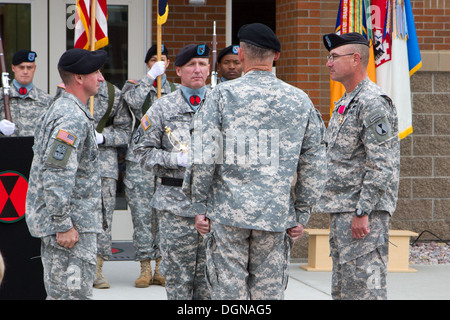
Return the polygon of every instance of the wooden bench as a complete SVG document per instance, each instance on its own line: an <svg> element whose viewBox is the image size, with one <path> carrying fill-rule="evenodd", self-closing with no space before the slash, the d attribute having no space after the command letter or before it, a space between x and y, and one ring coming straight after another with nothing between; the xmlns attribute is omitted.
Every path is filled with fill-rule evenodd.
<svg viewBox="0 0 450 320"><path fill-rule="evenodd" d="M329 239L329 229L305 229L304 232L309 235L308 250L308 265L299 266L307 271L332 271L332 261L330 256ZM409 267L409 244L411 236L418 236L418 234L407 230L390 230L389 233L390 240L389 249L389 255L388 272L417 272L417 270Z"/></svg>

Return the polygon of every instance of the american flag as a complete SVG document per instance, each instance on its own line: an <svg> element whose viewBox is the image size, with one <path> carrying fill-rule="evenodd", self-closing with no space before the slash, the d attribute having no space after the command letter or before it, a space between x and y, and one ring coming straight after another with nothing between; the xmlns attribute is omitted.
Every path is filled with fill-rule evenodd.
<svg viewBox="0 0 450 320"><path fill-rule="evenodd" d="M61 129L58 133L57 137L56 138L69 144L69 145L73 145L76 139L77 138L73 135L64 130Z"/></svg>
<svg viewBox="0 0 450 320"><path fill-rule="evenodd" d="M92 30L91 21L91 2L96 1L95 20L95 39L93 39L95 46L95 50L99 49L109 44L107 28L107 0L77 0L77 8L75 18L75 43L74 47L89 50L91 45L91 28Z"/></svg>

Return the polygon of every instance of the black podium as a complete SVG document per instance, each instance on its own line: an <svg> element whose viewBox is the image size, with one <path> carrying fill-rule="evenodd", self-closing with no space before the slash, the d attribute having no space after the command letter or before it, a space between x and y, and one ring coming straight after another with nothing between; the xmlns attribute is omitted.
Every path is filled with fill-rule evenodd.
<svg viewBox="0 0 450 320"><path fill-rule="evenodd" d="M0 300L44 300L46 296L43 280L43 271L40 256L40 239L31 237L25 219L25 199L29 173L33 156L33 137L1 137L0 142L0 248L5 264L5 272L3 281L0 286Z"/></svg>

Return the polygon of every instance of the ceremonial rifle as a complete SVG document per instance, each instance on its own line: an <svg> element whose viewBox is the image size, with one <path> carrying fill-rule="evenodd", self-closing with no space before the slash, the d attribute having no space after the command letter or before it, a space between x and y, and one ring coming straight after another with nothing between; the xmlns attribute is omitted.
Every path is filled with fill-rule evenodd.
<svg viewBox="0 0 450 320"><path fill-rule="evenodd" d="M214 21L213 24L213 31L212 50L212 64L211 83L211 87L213 88L216 86L217 82L217 74L218 74L216 70L217 50L216 45L217 47L216 34L216 21Z"/></svg>
<svg viewBox="0 0 450 320"><path fill-rule="evenodd" d="M9 74L6 69L5 57L4 52L2 39L0 34L0 57L1 73L2 77L1 82L2 80L2 86L3 90L2 91L4 103L5 115L5 119L11 122L12 122L9 99L10 95Z"/></svg>

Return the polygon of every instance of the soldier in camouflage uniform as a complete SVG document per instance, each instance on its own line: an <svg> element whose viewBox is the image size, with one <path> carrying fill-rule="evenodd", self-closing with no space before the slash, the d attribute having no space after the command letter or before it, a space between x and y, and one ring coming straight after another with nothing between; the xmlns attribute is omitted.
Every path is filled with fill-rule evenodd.
<svg viewBox="0 0 450 320"><path fill-rule="evenodd" d="M40 115L48 109L52 101L52 97L42 90L33 85L33 80L36 69L35 60L37 56L34 51L22 50L15 53L12 60L12 70L14 73L14 79L10 87L10 106L12 122L5 120L3 95L0 95L0 130L0 136L33 136L36 122Z"/></svg>
<svg viewBox="0 0 450 320"><path fill-rule="evenodd" d="M209 299L209 294L206 284L204 271L205 263L205 253L201 237L195 228L195 221L191 211L191 201L183 192L181 188L188 159L188 153L185 147L190 141L190 125L196 111L208 93L205 83L209 73L209 48L206 44L200 45L193 44L185 47L177 54L175 63L177 75L182 79L179 89L155 101L152 106L141 119L141 123L133 139L135 153L144 169L153 171L156 176L161 179L162 184L158 185L150 203L152 207L159 211L160 227L160 249L162 257L161 270L166 282L165 286L168 300Z"/></svg>
<svg viewBox="0 0 450 320"><path fill-rule="evenodd" d="M398 189L400 156L397 117L396 110L390 98L375 84L368 78L367 67L369 56L369 43L360 33L348 33L341 36L330 34L324 36L324 44L330 52L327 65L330 69L332 79L341 82L347 91L337 103L328 127L328 179L323 195L314 211L330 213L330 249L333 262L332 295L333 299L386 299L386 282L388 255L389 219L396 207Z"/></svg>
<svg viewBox="0 0 450 320"><path fill-rule="evenodd" d="M123 104L121 96L121 90L107 81L103 81L100 85L98 92L94 97L94 117L96 129L96 140L99 147L99 152L100 174L102 182L102 209L105 224L103 230L98 239L98 249L96 277L94 283L94 287L100 289L110 288L110 284L102 273L103 262L110 259L112 247L111 229L116 199L116 194L118 175L118 156L117 147L127 145L131 135L132 118L127 106ZM57 97L65 90L64 82L58 86Z"/></svg>
<svg viewBox="0 0 450 320"><path fill-rule="evenodd" d="M30 172L30 177L26 203L26 221L31 235L42 239L41 254L44 271L44 282L48 299L91 299L96 266L97 236L102 230L101 193L101 183L99 171L99 154L95 132L95 121L86 105L90 96L96 94L100 84L104 79L100 70L106 59L106 52L102 50L94 51L79 49L73 49L65 52L59 60L58 67L61 77L66 85L66 90L40 118L35 134L34 156Z"/></svg>
<svg viewBox="0 0 450 320"><path fill-rule="evenodd" d="M135 260L140 261L141 271L139 276L135 283L136 287L143 288L147 287L151 284L160 285L165 285L165 281L159 271L161 256L159 246L159 237L158 216L154 209L148 205L155 191L155 177L153 172L142 168L134 154L132 148L128 148L126 156L126 175L124 180L127 202L130 208L134 230L133 235L133 243L135 251ZM163 44L161 61L157 62L157 48L154 44L148 51L145 58L145 62L149 70L147 74L138 82L132 80L128 80L122 91L124 99L138 121L135 124L135 134L140 124L139 121L157 98L156 78L161 75L161 95L165 95L176 90L177 85L168 81L165 72L170 63L168 49ZM152 259L156 261L155 272L152 277L152 271L150 263Z"/></svg>
<svg viewBox="0 0 450 320"><path fill-rule="evenodd" d="M213 89L194 119L191 147L192 167L187 171L183 188L185 192L191 194L193 212L196 216L196 226L200 233L205 235L207 259L207 277L212 299L283 299L287 281L291 244L301 236L310 216L311 208L320 196L326 179L326 160L325 127L318 111L304 92L280 80L271 72L273 61L279 59L281 47L279 40L270 28L262 24L256 23L243 26L237 34L240 42L239 57L244 67L245 76L223 83ZM297 180L293 198L291 189L296 174Z"/></svg>

